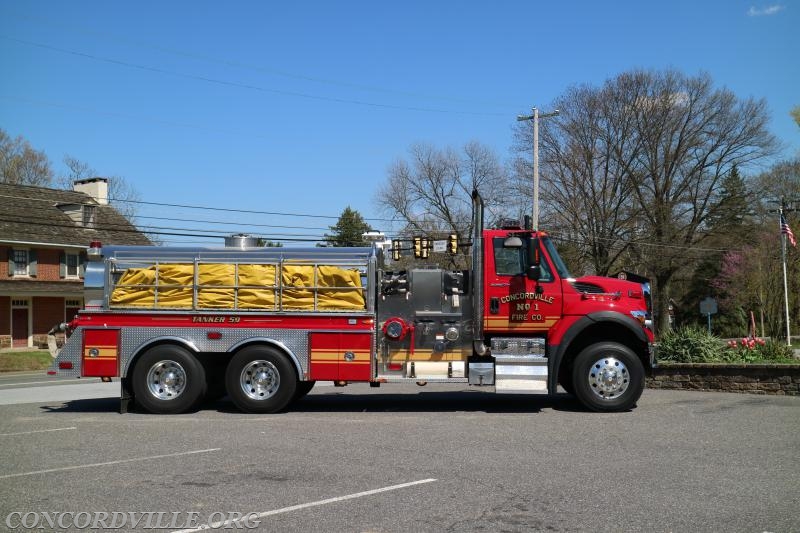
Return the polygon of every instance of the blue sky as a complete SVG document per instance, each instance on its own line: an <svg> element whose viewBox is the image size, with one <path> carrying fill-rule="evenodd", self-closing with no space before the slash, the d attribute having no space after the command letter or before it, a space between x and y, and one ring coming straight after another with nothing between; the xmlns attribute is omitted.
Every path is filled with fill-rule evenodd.
<svg viewBox="0 0 800 533"><path fill-rule="evenodd" d="M690 74L708 71L717 86L725 86L741 97L765 98L772 114L771 130L785 145L781 158L795 157L800 151L800 132L788 113L800 100L800 0L756 2L733 0L651 2L642 1L352 2L120 2L0 1L0 127L13 136L21 135L49 155L58 174L65 153L87 162L102 175L122 175L146 201L335 217L331 219L223 212L140 205L140 223L185 228L214 225L156 218L215 220L237 223L213 229L243 229L254 233L320 235L348 204L370 219L382 218L374 199L390 165L416 141L458 147L473 139L493 147L502 158L509 158L516 115L547 104L574 84L599 84L625 70L676 68ZM391 224L373 219L373 226L391 232ZM268 225L298 226L312 229L275 228ZM166 238L170 242L199 240Z"/></svg>

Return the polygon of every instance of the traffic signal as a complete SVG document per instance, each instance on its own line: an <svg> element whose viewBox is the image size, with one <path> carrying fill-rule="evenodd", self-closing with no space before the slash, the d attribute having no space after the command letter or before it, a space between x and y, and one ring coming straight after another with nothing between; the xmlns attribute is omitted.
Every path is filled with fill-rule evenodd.
<svg viewBox="0 0 800 533"><path fill-rule="evenodd" d="M449 253L453 255L457 254L458 250L458 234L450 234L448 237L448 249Z"/></svg>
<svg viewBox="0 0 800 533"><path fill-rule="evenodd" d="M421 258L422 256L422 238L420 237L414 237L413 239L414 257L417 258Z"/></svg>
<svg viewBox="0 0 800 533"><path fill-rule="evenodd" d="M426 238L422 238L421 241L421 258L425 259L428 258L430 244L428 239Z"/></svg>
<svg viewBox="0 0 800 533"><path fill-rule="evenodd" d="M392 259L395 261L399 261L401 257L401 241L397 240L393 240L392 243Z"/></svg>

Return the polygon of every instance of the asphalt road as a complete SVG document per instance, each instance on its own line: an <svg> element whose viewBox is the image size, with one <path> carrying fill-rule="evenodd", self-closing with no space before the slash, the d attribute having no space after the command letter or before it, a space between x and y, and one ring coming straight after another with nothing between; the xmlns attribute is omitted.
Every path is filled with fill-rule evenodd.
<svg viewBox="0 0 800 533"><path fill-rule="evenodd" d="M0 530L13 511L12 526L26 513L61 512L177 513L172 530L181 528L192 511L202 522L232 513L258 513L256 531L362 532L453 531L708 531L779 532L800 531L800 460L800 398L693 392L647 390L635 411L607 415L585 412L569 397L496 396L457 385L383 386L317 387L287 414L256 416L239 413L225 400L195 413L177 416L156 416L138 413L118 415L115 384L84 383L86 394L98 385L107 387L106 398L63 400L21 399L0 406ZM3 386L0 379L0 404L11 388L34 387L51 394L73 384ZM70 394L82 399L79 388Z"/></svg>

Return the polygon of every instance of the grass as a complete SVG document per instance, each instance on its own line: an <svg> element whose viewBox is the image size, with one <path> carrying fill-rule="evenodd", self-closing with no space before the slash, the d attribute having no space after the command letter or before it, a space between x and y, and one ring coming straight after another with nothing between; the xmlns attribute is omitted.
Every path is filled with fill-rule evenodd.
<svg viewBox="0 0 800 533"><path fill-rule="evenodd" d="M26 371L43 370L49 367L53 360L48 351L36 350L30 351L16 351L0 352L0 372Z"/></svg>

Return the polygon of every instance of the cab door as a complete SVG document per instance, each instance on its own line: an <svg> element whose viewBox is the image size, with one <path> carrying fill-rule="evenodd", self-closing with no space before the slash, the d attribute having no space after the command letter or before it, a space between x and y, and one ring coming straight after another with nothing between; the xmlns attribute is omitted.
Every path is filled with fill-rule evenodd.
<svg viewBox="0 0 800 533"><path fill-rule="evenodd" d="M561 283L543 248L539 250L540 276L538 281L529 279L527 273L530 266L531 247L536 245L536 241L527 234L520 235L521 246L509 246L509 232L496 232L498 234L487 236L484 248L485 270L484 329L487 333L506 334L525 334L545 332L561 318L562 307Z"/></svg>

